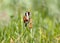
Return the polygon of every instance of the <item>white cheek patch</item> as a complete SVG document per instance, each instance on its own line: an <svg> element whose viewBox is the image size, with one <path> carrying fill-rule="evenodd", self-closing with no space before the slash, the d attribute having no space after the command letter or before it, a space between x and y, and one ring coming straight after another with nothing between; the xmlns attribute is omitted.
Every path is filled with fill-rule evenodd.
<svg viewBox="0 0 60 43"><path fill-rule="evenodd" d="M28 13L26 13L27 15L27 19L29 19Z"/></svg>

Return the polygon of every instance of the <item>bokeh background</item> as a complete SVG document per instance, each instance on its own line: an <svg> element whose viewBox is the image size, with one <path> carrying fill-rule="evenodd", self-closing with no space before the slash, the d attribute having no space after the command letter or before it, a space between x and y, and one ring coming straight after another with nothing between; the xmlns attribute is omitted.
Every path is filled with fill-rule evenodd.
<svg viewBox="0 0 60 43"><path fill-rule="evenodd" d="M0 0L0 43L60 43L60 0ZM33 21L32 24L33 22L33 27L31 29L27 26L28 27L25 27L23 21L23 17L26 11L32 12L31 13L31 17Z"/></svg>

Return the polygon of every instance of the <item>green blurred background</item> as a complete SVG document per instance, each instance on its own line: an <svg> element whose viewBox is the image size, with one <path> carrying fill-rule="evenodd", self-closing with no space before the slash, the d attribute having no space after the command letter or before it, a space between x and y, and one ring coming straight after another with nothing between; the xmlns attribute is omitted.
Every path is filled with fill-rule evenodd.
<svg viewBox="0 0 60 43"><path fill-rule="evenodd" d="M0 43L60 43L60 0L0 0ZM29 29L29 27L25 27L23 21L23 19L24 13L27 11L31 12L31 17L33 21L33 23L32 21L33 25L32 29ZM13 42L10 41L11 39L12 41Z"/></svg>

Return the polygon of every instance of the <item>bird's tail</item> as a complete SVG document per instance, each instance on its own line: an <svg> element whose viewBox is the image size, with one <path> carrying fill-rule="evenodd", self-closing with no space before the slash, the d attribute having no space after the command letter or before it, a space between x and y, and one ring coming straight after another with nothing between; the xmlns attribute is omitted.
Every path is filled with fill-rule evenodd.
<svg viewBox="0 0 60 43"><path fill-rule="evenodd" d="M25 27L27 27L28 23L29 22L25 22Z"/></svg>
<svg viewBox="0 0 60 43"><path fill-rule="evenodd" d="M27 27L27 23L25 23L25 27Z"/></svg>

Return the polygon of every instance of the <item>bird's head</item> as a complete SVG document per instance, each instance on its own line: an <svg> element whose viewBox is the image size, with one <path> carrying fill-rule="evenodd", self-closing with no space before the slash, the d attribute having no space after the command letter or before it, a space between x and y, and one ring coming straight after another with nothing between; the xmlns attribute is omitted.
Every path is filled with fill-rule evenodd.
<svg viewBox="0 0 60 43"><path fill-rule="evenodd" d="M29 20L30 16L30 12L26 12L25 15L27 20Z"/></svg>
<svg viewBox="0 0 60 43"><path fill-rule="evenodd" d="M26 12L25 15L26 16L30 16L30 12Z"/></svg>

